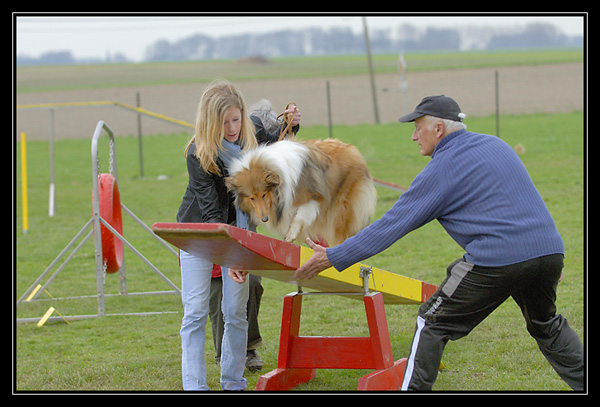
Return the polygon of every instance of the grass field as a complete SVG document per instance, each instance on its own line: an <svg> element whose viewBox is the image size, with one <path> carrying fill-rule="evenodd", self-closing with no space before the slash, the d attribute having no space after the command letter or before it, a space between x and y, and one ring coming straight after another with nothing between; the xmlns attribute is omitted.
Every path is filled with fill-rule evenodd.
<svg viewBox="0 0 600 407"><path fill-rule="evenodd" d="M41 329L34 324L17 324L14 330L14 390L21 391L180 391L181 387L179 326L182 315L180 300L177 296L107 297L106 312L176 311L172 314L152 316L118 316L78 321L46 323ZM582 112L555 115L503 116L501 134L510 145L522 144L527 150L521 157L555 219L566 245L564 278L558 289L558 309L584 339L584 124ZM29 233L22 233L21 188L18 182L16 192L14 296L19 298L91 216L91 159L89 139L56 141L56 216L48 218L48 142L28 142ZM433 389L439 391L475 391L568 390L538 350L535 341L528 336L518 307L510 299L467 337L447 345L443 360L446 365ZM188 134L170 134L144 137L145 178L139 178L137 138L119 137L116 143L121 201L147 224L173 221L188 180L183 153ZM334 126L334 136L359 146L374 176L406 186L429 160L420 156L416 145L410 141L411 124ZM412 233L366 263L437 285L444 279L446 266L463 253L435 221ZM367 335L363 306L357 301L327 296L304 300L301 328L302 335ZM259 376L276 368L282 297L295 289L291 285L263 279L265 289L259 318L264 345L258 350L265 364L262 372L245 374L252 390ZM89 240L47 289L53 297L95 294L94 244ZM177 260L124 214L124 236L179 287L180 281ZM408 355L417 310L415 306L386 306L386 310L395 360ZM14 311L16 317L41 317L51 304L63 315L96 313L96 298L72 300L49 300L22 304ZM320 370L314 380L296 389L302 391L355 390L358 379L369 371L339 370ZM163 290L169 288L126 248L125 252L129 292ZM398 199L398 193L378 187L378 218ZM206 351L209 386L218 390L219 368L211 362L214 352L209 338ZM494 133L493 117L467 119L470 131ZM326 126L303 127L301 138L324 138L328 135ZM106 293L119 293L118 275L106 276ZM107 157L107 143L101 144L101 157ZM108 171L107 159L100 162L102 172ZM16 182L20 180L20 168L17 164Z"/></svg>
<svg viewBox="0 0 600 407"><path fill-rule="evenodd" d="M17 84L16 89L18 93L43 92L128 86L160 85L207 82L215 78L227 78L232 81L284 78L319 77L368 74L368 68L365 55L329 56L272 59L268 64L253 64L241 63L231 60L169 62L130 64L17 67ZM583 51L576 49L561 49L555 50L500 51L494 52L411 53L404 55L410 72L471 68L496 67L581 62L583 58ZM375 73L394 73L398 71L398 54L385 54L372 56Z"/></svg>

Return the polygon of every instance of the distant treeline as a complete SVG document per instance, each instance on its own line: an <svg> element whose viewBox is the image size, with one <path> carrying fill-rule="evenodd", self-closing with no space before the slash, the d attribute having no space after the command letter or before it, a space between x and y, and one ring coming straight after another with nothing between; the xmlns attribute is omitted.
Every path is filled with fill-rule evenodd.
<svg viewBox="0 0 600 407"><path fill-rule="evenodd" d="M257 56L271 58L293 56L309 56L359 54L365 52L365 40L363 32L354 32L349 28L320 28L317 27L299 30L292 29L256 34L251 33L215 38L200 34L193 35L174 42L159 40L146 48L144 62L235 59ZM562 33L553 25L542 23L532 23L528 25L511 28L499 28L466 26L459 28L440 28L428 27L422 28L408 24L401 25L394 29L370 29L369 34L372 53L393 53L404 52L486 50L555 47L583 47L583 36L568 36ZM120 54L106 55L104 59L89 60L76 60L68 50L46 53L39 58L33 58L22 55L17 55L17 65L95 63L103 63L128 62L127 56Z"/></svg>

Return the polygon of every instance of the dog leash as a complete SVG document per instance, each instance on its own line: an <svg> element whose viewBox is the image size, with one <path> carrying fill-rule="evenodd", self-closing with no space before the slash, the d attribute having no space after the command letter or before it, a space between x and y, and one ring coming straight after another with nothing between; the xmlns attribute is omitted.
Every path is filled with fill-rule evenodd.
<svg viewBox="0 0 600 407"><path fill-rule="evenodd" d="M296 108L293 114L289 113L285 113L285 112L276 117L278 119L283 116L282 129L281 127L280 135L278 141L280 141L284 138L286 134L293 134L292 132L291 125L297 113L297 109ZM285 110L288 110L291 106L297 107L296 102L291 102L286 106Z"/></svg>

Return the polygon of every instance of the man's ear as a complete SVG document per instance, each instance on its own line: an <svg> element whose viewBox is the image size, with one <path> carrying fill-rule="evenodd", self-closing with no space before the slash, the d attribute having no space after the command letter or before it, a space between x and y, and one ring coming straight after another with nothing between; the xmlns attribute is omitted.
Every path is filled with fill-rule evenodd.
<svg viewBox="0 0 600 407"><path fill-rule="evenodd" d="M434 126L434 129L436 133L436 138L440 139L445 133L445 125L443 121L439 120L438 120Z"/></svg>

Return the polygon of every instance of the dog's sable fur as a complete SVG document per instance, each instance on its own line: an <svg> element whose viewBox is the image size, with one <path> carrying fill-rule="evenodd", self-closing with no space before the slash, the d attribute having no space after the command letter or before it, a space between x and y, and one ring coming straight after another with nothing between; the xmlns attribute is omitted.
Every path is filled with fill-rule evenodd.
<svg viewBox="0 0 600 407"><path fill-rule="evenodd" d="M376 191L365 161L356 147L334 139L299 142L285 140L247 152L232 164L226 182L228 189L234 193L236 205L251 217L254 224L262 224L289 242L296 240L303 241L307 235L316 241L334 246L342 242L368 225L376 207Z"/></svg>

